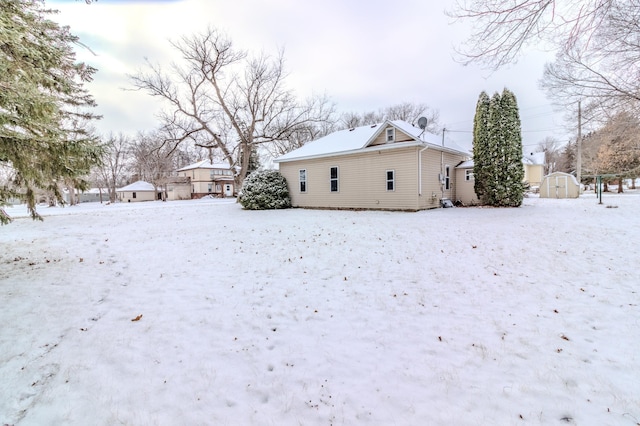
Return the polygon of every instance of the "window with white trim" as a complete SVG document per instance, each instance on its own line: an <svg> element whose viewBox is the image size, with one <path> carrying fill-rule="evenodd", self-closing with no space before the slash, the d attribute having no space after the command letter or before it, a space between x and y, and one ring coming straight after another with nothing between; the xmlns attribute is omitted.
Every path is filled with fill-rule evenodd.
<svg viewBox="0 0 640 426"><path fill-rule="evenodd" d="M387 170L386 173L386 187L387 191L394 191L395 189L395 171L393 170Z"/></svg>
<svg viewBox="0 0 640 426"><path fill-rule="evenodd" d="M465 181L470 181L474 179L473 169L469 169L465 170Z"/></svg>
<svg viewBox="0 0 640 426"><path fill-rule="evenodd" d="M395 129L391 127L386 129L386 142L394 142L395 140Z"/></svg>
<svg viewBox="0 0 640 426"><path fill-rule="evenodd" d="M446 165L448 166L445 166L445 190L449 190L450 188L450 166Z"/></svg>
<svg viewBox="0 0 640 426"><path fill-rule="evenodd" d="M335 166L330 168L330 191L333 192L338 192L339 187L338 184L339 175L338 174L338 168L339 167Z"/></svg>
<svg viewBox="0 0 640 426"><path fill-rule="evenodd" d="M299 188L301 193L302 193L306 192L307 188L307 173L306 169L300 169L299 172Z"/></svg>

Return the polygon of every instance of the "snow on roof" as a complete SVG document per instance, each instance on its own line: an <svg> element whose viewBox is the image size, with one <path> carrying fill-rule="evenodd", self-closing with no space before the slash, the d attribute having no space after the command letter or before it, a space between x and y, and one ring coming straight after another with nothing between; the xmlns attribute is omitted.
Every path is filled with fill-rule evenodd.
<svg viewBox="0 0 640 426"><path fill-rule="evenodd" d="M130 184L124 187L117 189L116 188L116 192L131 191L153 191L155 190L154 186L150 183L143 181L137 181L135 182Z"/></svg>
<svg viewBox="0 0 640 426"><path fill-rule="evenodd" d="M299 158L318 156L355 150L363 148L365 144L379 129L377 124L338 131L316 140L307 143L301 147L277 158L276 162Z"/></svg>
<svg viewBox="0 0 640 426"><path fill-rule="evenodd" d="M457 168L472 168L474 167L474 163L473 158L469 160L464 162L455 167ZM540 163L536 162L533 162L533 161L530 156L524 156L522 160L523 164L529 164L540 165L544 164L544 161ZM542 157L544 160L544 153L540 153L538 154L543 154Z"/></svg>
<svg viewBox="0 0 640 426"><path fill-rule="evenodd" d="M442 143L438 136L425 132L409 123L401 120L388 120L382 123L337 131L319 139L307 143L301 147L277 158L273 162L279 162L312 157L319 157L349 152L366 148L382 131L390 126L394 127L405 133L413 138L415 143L427 144L435 148L442 148ZM444 148L466 154L468 153L447 139Z"/></svg>
<svg viewBox="0 0 640 426"><path fill-rule="evenodd" d="M193 164L184 167L177 170L178 171L183 171L195 169L225 169L229 170L230 168L228 164L222 163L212 163L208 160L203 160Z"/></svg>
<svg viewBox="0 0 640 426"><path fill-rule="evenodd" d="M474 166L474 161L472 160L468 160L459 164L456 168L461 168L459 169L466 168L473 168Z"/></svg>
<svg viewBox="0 0 640 426"><path fill-rule="evenodd" d="M538 165L544 165L545 163L545 153L543 152L535 152L537 153L532 153L529 155L525 155L523 158L523 162L527 164Z"/></svg>

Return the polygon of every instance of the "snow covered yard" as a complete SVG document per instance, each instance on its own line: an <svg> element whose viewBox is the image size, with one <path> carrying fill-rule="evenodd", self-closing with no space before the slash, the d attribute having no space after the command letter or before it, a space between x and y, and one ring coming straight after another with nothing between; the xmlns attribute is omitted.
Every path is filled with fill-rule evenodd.
<svg viewBox="0 0 640 426"><path fill-rule="evenodd" d="M299 210L245 212L234 202L211 200L42 208L44 223L20 217L0 231L0 424L141 425L536 425L541 424L640 425L640 267L638 260L640 194L604 195L605 205L598 205L593 193L576 200L527 199L519 209L461 208L408 213ZM20 216L20 207L8 212Z"/></svg>

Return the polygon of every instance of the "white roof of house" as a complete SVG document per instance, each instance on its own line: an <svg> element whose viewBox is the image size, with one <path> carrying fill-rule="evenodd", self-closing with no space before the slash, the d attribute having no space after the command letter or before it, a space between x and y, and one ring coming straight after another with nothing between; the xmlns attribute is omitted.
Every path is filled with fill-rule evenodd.
<svg viewBox="0 0 640 426"><path fill-rule="evenodd" d="M155 191L154 186L150 183L143 181L137 181L135 182L130 184L124 187L116 189L116 192L131 191L143 192L146 191Z"/></svg>
<svg viewBox="0 0 640 426"><path fill-rule="evenodd" d="M231 169L228 164L222 163L212 163L208 160L203 160L193 164L184 167L177 170L178 171L183 171L195 169L225 169L229 170Z"/></svg>
<svg viewBox="0 0 640 426"><path fill-rule="evenodd" d="M474 167L474 163L473 159L470 159L459 164L456 168L472 168ZM533 160L529 157L525 156L522 160L523 164L542 165L544 164L544 160L542 163L533 162ZM543 159L544 157L544 152L539 154L543 154ZM538 159L538 157L535 158Z"/></svg>
<svg viewBox="0 0 640 426"><path fill-rule="evenodd" d="M385 129L392 126L412 137L414 141L402 142L383 146L378 144L374 149L387 149L418 144L427 145L436 149L443 149L441 139L437 136L423 131L404 121L398 120L392 121L388 120L383 123L342 130L330 134L322 138L307 143L301 147L277 158L273 162L282 162L302 159L344 154L362 150L368 147L371 142ZM468 155L470 154L447 139L444 149Z"/></svg>
<svg viewBox="0 0 640 426"><path fill-rule="evenodd" d="M538 165L544 165L545 163L545 153L543 152L539 152L535 153L531 153L530 155L526 155L523 157L523 161L525 164Z"/></svg>
<svg viewBox="0 0 640 426"><path fill-rule="evenodd" d="M468 160L459 164L456 168L473 168L474 166L474 161L472 160Z"/></svg>

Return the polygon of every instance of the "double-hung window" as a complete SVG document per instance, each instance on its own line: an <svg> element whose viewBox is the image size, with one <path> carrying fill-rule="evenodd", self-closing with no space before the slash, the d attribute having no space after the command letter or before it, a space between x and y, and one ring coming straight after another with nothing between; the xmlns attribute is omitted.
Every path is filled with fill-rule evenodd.
<svg viewBox="0 0 640 426"><path fill-rule="evenodd" d="M470 181L474 179L473 169L468 169L466 170L465 171L465 181Z"/></svg>
<svg viewBox="0 0 640 426"><path fill-rule="evenodd" d="M387 191L394 191L395 189L395 171L393 170L387 170L386 173L386 187Z"/></svg>
<svg viewBox="0 0 640 426"><path fill-rule="evenodd" d="M445 168L445 190L449 190L450 188L450 166L447 165Z"/></svg>
<svg viewBox="0 0 640 426"><path fill-rule="evenodd" d="M333 192L338 192L339 187L338 184L338 177L339 179L338 171L338 167L331 167L330 170L330 191Z"/></svg>
<svg viewBox="0 0 640 426"><path fill-rule="evenodd" d="M396 141L395 140L395 129L391 127L386 129L386 141L387 143Z"/></svg>
<svg viewBox="0 0 640 426"><path fill-rule="evenodd" d="M307 188L307 173L306 169L300 169L299 172L299 189L301 193L302 193L306 192Z"/></svg>

